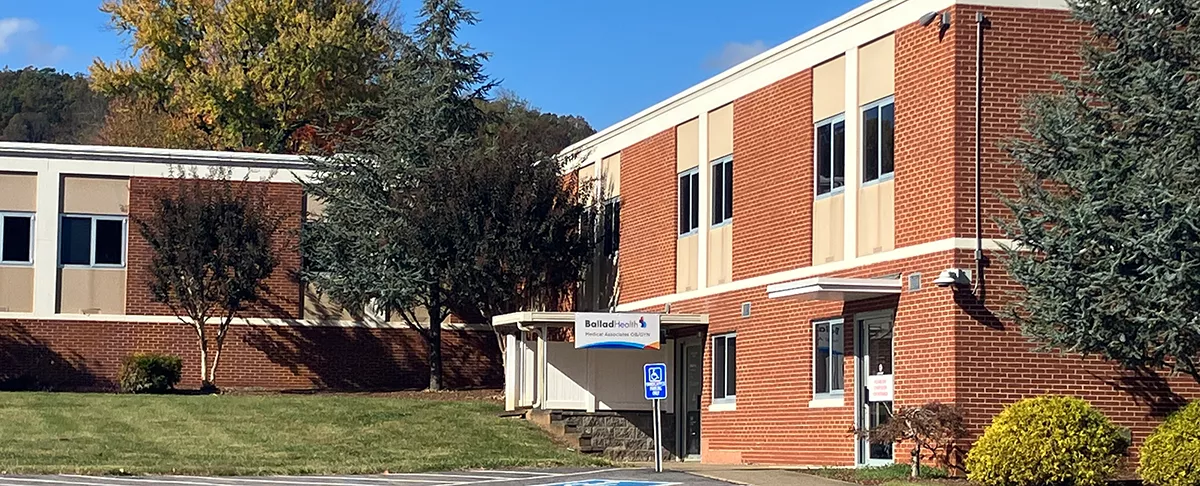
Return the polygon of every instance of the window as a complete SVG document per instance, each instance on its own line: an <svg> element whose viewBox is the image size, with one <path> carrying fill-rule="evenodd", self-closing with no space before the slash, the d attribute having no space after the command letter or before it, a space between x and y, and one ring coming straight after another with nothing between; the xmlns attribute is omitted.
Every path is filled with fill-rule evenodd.
<svg viewBox="0 0 1200 486"><path fill-rule="evenodd" d="M732 333L713 337L713 396L714 402L733 402L736 394L736 334Z"/></svg>
<svg viewBox="0 0 1200 486"><path fill-rule="evenodd" d="M889 97L866 106L863 110L863 183L892 178L894 170L894 100Z"/></svg>
<svg viewBox="0 0 1200 486"><path fill-rule="evenodd" d="M619 250L620 242L620 214L621 202L619 198L612 198L605 202L602 226L602 246L605 256L610 257L615 256Z"/></svg>
<svg viewBox="0 0 1200 486"><path fill-rule="evenodd" d="M732 201L733 193L733 159L731 155L714 161L711 168L712 178L712 220L711 224L715 226L731 221L733 205Z"/></svg>
<svg viewBox="0 0 1200 486"><path fill-rule="evenodd" d="M29 214L13 213L0 213L0 263L13 264L11 263L26 264L32 263L32 224L33 216Z"/></svg>
<svg viewBox="0 0 1200 486"><path fill-rule="evenodd" d="M816 196L839 192L845 186L845 124L843 115L838 115L818 123L816 129Z"/></svg>
<svg viewBox="0 0 1200 486"><path fill-rule="evenodd" d="M699 196L700 188L698 167L684 172L679 175L679 188L678 192L679 200L679 235L687 235L697 230L699 226Z"/></svg>
<svg viewBox="0 0 1200 486"><path fill-rule="evenodd" d="M814 322L814 395L819 396L823 395L840 394L844 392L844 338L843 329L844 325L842 320Z"/></svg>
<svg viewBox="0 0 1200 486"><path fill-rule="evenodd" d="M123 266L126 234L126 217L80 216L63 216L61 220L60 241L60 264L65 265L106 266Z"/></svg>

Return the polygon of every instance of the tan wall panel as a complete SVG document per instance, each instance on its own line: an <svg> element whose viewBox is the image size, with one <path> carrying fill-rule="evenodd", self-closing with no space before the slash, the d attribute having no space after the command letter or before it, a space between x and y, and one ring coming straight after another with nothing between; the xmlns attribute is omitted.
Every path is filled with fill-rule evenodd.
<svg viewBox="0 0 1200 486"><path fill-rule="evenodd" d="M859 49L859 87L859 102L864 105L894 94L895 78L895 46L894 35L888 35L864 46Z"/></svg>
<svg viewBox="0 0 1200 486"><path fill-rule="evenodd" d="M59 313L70 314L90 313L111 314L125 314L126 278L126 270L120 269L62 268L59 272Z"/></svg>
<svg viewBox="0 0 1200 486"><path fill-rule="evenodd" d="M34 288L34 267L0 267L0 312L32 312L33 308Z"/></svg>
<svg viewBox="0 0 1200 486"><path fill-rule="evenodd" d="M813 266L835 261L841 261L844 257L844 194L838 194L833 196L818 199L814 201L813 220Z"/></svg>
<svg viewBox="0 0 1200 486"><path fill-rule="evenodd" d="M845 108L845 57L841 56L813 68L813 121L819 121L844 112Z"/></svg>
<svg viewBox="0 0 1200 486"><path fill-rule="evenodd" d="M0 211L21 211L32 212L36 211L36 174L0 173Z"/></svg>
<svg viewBox="0 0 1200 486"><path fill-rule="evenodd" d="M83 177L79 176L65 176L63 180L62 195L62 212L66 213L89 214L106 214L123 215L128 214L129 192L129 180L124 178Z"/></svg>
<svg viewBox="0 0 1200 486"><path fill-rule="evenodd" d="M601 176L603 181L602 196L606 199L620 196L620 181L621 155L619 152L601 160Z"/></svg>
<svg viewBox="0 0 1200 486"><path fill-rule="evenodd" d="M856 245L858 257L891 250L895 248L894 209L894 181L890 180L862 187L859 191L859 204L857 218L857 230L858 240Z"/></svg>
<svg viewBox="0 0 1200 486"><path fill-rule="evenodd" d="M697 289L698 275L698 252L699 234L694 234L684 237L678 238L677 243L677 283L676 288L678 292L688 291Z"/></svg>
<svg viewBox="0 0 1200 486"><path fill-rule="evenodd" d="M698 142L699 132L699 126L698 119L694 119L677 126L676 133L677 167L677 173L699 166Z"/></svg>
<svg viewBox="0 0 1200 486"><path fill-rule="evenodd" d="M707 156L710 161L729 155L733 153L733 125L734 117L733 104L731 103L709 113L708 119Z"/></svg>
<svg viewBox="0 0 1200 486"><path fill-rule="evenodd" d="M352 320L352 316L347 312L342 309L342 307L331 299L328 294L320 292L315 285L310 283L305 287L304 302L304 319L323 321Z"/></svg>
<svg viewBox="0 0 1200 486"><path fill-rule="evenodd" d="M319 217L323 215L325 210L326 204L324 201L311 194L305 194L305 211L309 217Z"/></svg>
<svg viewBox="0 0 1200 486"><path fill-rule="evenodd" d="M732 282L732 238L733 224L728 224L716 228L710 229L708 233L707 280L709 286Z"/></svg>

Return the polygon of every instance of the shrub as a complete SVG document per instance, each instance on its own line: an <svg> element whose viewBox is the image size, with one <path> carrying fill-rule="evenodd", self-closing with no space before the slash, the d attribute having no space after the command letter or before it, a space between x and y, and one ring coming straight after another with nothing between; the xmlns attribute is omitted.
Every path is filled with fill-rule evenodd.
<svg viewBox="0 0 1200 486"><path fill-rule="evenodd" d="M128 356L122 361L119 373L119 382L120 390L125 393L164 393L172 390L182 377L182 361L179 357L165 354L147 353L139 353Z"/></svg>
<svg viewBox="0 0 1200 486"><path fill-rule="evenodd" d="M1139 473L1146 483L1161 486L1200 486L1200 400L1173 414L1147 438L1140 451Z"/></svg>
<svg viewBox="0 0 1200 486"><path fill-rule="evenodd" d="M1023 400L1008 407L996 417L969 453L967 459L968 479L987 486L1100 486L1118 471L1125 449L1130 445L1119 427L1085 401L1071 397L1049 396Z"/></svg>
<svg viewBox="0 0 1200 486"><path fill-rule="evenodd" d="M911 441L914 447L911 452L910 477L915 478L921 477L922 470L921 457L928 456L938 460L943 466L952 467L955 463L954 459L958 454L957 442L966 435L963 411L955 405L933 401L922 406L902 408L891 416L889 420L870 430L858 430L859 435L867 437L872 443L895 444Z"/></svg>

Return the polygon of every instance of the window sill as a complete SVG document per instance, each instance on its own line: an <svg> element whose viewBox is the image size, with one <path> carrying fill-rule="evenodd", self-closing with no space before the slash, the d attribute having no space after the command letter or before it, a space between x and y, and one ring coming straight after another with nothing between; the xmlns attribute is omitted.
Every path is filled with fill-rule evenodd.
<svg viewBox="0 0 1200 486"><path fill-rule="evenodd" d="M845 405L844 397L825 397L821 398L815 398L808 403L809 408L835 408L844 407Z"/></svg>
<svg viewBox="0 0 1200 486"><path fill-rule="evenodd" d="M708 412L717 412L736 411L736 402L715 402L710 404L708 408Z"/></svg>

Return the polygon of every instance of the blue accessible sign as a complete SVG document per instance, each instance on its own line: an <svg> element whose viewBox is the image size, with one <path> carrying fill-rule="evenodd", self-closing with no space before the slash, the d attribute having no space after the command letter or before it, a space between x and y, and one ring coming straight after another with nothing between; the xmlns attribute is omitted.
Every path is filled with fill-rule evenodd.
<svg viewBox="0 0 1200 486"><path fill-rule="evenodd" d="M644 365L645 400L661 400L667 398L666 367L665 363L653 363Z"/></svg>

